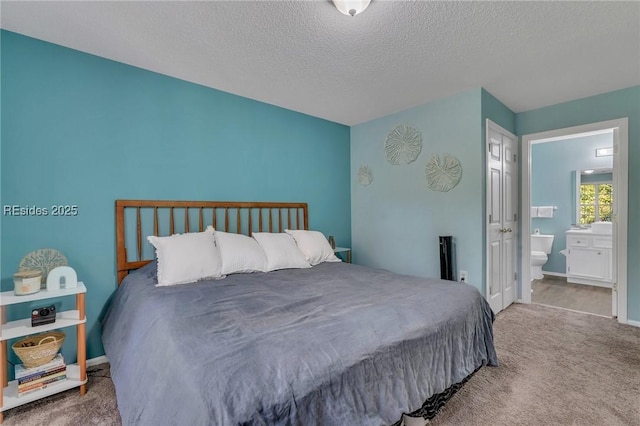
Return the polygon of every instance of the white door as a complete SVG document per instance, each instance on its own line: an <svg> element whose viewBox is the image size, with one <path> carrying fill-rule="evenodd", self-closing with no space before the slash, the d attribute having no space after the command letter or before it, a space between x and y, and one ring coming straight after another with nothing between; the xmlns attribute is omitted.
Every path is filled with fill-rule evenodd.
<svg viewBox="0 0 640 426"><path fill-rule="evenodd" d="M517 177L516 137L487 119L487 294L487 298L493 311L497 313L513 303L516 297L516 288L517 282L515 260L516 262L516 237L517 225L516 221Z"/></svg>

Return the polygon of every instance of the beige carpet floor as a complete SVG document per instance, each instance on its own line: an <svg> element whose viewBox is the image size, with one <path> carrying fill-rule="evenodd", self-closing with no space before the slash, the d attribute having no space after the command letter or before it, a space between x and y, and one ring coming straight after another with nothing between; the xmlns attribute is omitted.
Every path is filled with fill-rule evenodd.
<svg viewBox="0 0 640 426"><path fill-rule="evenodd" d="M537 305L513 305L497 316L494 326L496 347L501 365L496 368L486 367L477 372L447 404L430 424L436 425L496 425L591 425L595 426L640 425L640 328L617 324L615 320ZM108 364L90 368L87 394L82 398L75 389L7 412L4 425L120 425L120 420L117 412L113 385L108 376Z"/></svg>

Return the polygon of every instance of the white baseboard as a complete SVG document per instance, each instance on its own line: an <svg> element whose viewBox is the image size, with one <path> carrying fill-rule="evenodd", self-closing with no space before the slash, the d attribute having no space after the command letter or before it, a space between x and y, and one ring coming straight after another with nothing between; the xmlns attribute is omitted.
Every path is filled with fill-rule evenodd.
<svg viewBox="0 0 640 426"><path fill-rule="evenodd" d="M640 321L636 321L627 319L627 324L630 325L637 327L640 327Z"/></svg>
<svg viewBox="0 0 640 426"><path fill-rule="evenodd" d="M88 359L86 362L87 367L91 367L97 365L108 362L108 358L107 357L103 355L104 356L99 356L94 358Z"/></svg>
<svg viewBox="0 0 640 426"><path fill-rule="evenodd" d="M557 276L560 277L566 277L567 275L566 273L562 273L552 272L544 271L544 270L542 271L543 275Z"/></svg>

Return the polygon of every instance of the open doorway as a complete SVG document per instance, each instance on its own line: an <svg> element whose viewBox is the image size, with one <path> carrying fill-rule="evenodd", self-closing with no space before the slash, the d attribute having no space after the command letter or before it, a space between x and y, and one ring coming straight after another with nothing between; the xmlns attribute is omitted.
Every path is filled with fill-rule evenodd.
<svg viewBox="0 0 640 426"><path fill-rule="evenodd" d="M627 190L627 119L621 119L523 136L522 239L522 266L521 301L527 303L539 303L616 318L626 324Z"/></svg>
<svg viewBox="0 0 640 426"><path fill-rule="evenodd" d="M613 195L613 131L610 129L592 134L569 135L560 139L531 141L531 211L531 273L532 303L548 305L605 316L612 317L612 265L614 261L612 254L612 227L606 224L611 224Z"/></svg>

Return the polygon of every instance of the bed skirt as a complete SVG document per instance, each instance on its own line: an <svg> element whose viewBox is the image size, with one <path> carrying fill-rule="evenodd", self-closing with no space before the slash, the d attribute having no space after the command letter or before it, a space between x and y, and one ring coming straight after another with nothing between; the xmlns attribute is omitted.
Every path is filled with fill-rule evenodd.
<svg viewBox="0 0 640 426"><path fill-rule="evenodd" d="M440 393L435 394L428 398L419 409L409 414L403 414L400 420L391 426L409 426L404 424L405 417L412 418L421 418L425 420L425 424L436 416L439 411L463 386L482 366L479 367L460 382L454 384Z"/></svg>

